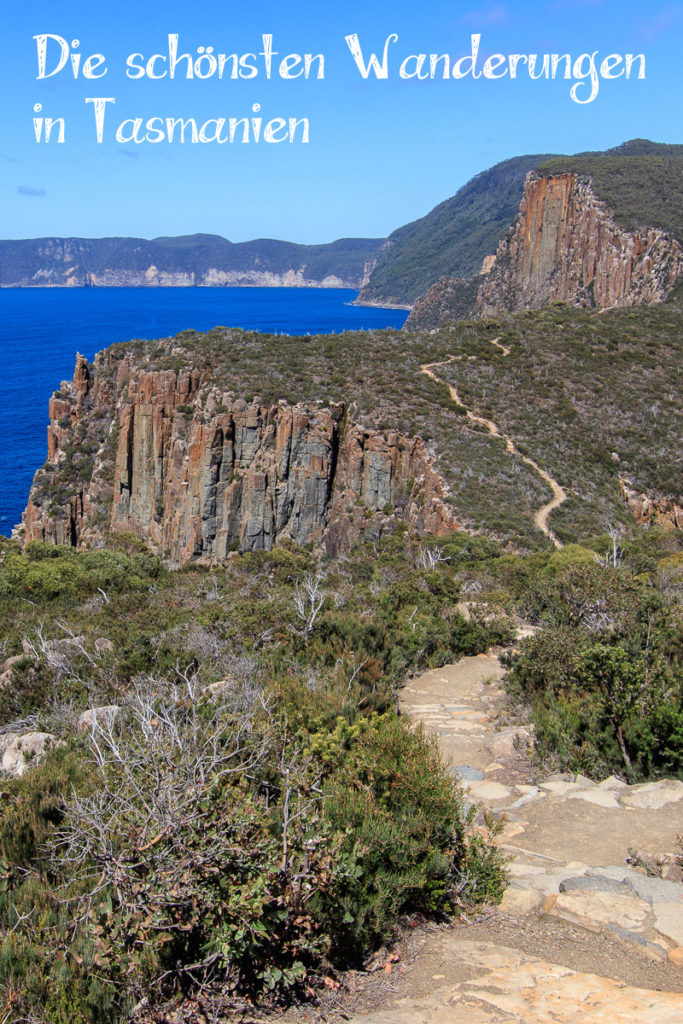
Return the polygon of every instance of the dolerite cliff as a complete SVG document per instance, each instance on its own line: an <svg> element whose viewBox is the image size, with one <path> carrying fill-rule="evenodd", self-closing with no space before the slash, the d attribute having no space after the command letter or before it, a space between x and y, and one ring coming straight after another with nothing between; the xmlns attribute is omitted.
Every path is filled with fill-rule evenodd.
<svg viewBox="0 0 683 1024"><path fill-rule="evenodd" d="M101 546L112 532L133 532L177 567L193 559L224 560L232 550L268 549L285 538L322 547L332 554L344 552L365 536L379 536L387 523L398 518L416 532L440 533L458 526L445 498L446 490L420 438L365 428L343 404L263 404L256 398L249 402L221 389L189 366L176 370L141 371L130 355L116 362L107 351L96 358L92 373L84 357L78 356L73 382L65 382L49 403L48 462L37 472L23 519L23 539L84 546Z"/></svg>
<svg viewBox="0 0 683 1024"><path fill-rule="evenodd" d="M612 218L604 203L596 197L589 179L575 174L564 174L547 177L531 174L527 181L518 217L511 236L500 243L492 272L479 290L477 302L481 315L538 308L557 301L564 301L577 306L626 306L661 301L672 288L683 269L683 251L677 241L660 229L646 228L633 232L623 230Z"/></svg>
<svg viewBox="0 0 683 1024"><path fill-rule="evenodd" d="M492 269L480 280L473 298L473 283L442 278L416 303L407 323L408 328L435 327L468 316L492 316L542 307L560 301L579 307L629 306L660 301L671 291L683 270L683 250L677 240L661 229L645 227L629 232L618 225L604 203L596 195L589 177L572 173L547 175L531 172L527 178L518 216L510 233L499 243Z"/></svg>

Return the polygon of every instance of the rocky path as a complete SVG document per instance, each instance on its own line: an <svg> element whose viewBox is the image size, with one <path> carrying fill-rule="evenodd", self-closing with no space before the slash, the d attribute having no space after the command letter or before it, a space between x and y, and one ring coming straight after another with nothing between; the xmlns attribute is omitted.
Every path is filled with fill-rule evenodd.
<svg viewBox="0 0 683 1024"><path fill-rule="evenodd" d="M501 682L503 670L495 654L469 658L415 678L403 692L402 710L437 734L443 754L473 802L486 804L505 823L498 842L511 858L511 883L503 902L503 909L525 913L534 911L589 928L597 934L607 930L661 962L683 961L683 886L679 881L648 877L625 863L634 847L650 864L666 852L672 857L671 874L676 875L674 863L678 837L683 833L683 782L670 780L631 786L613 777L598 784L580 775L559 774L535 781L526 752L530 729L516 725L500 725L504 696Z"/></svg>
<svg viewBox="0 0 683 1024"><path fill-rule="evenodd" d="M677 880L652 877L628 864L629 850L635 848L652 864L664 853L674 854L683 828L683 783L675 781L629 786L614 777L596 785L585 777L560 774L536 781L526 751L529 729L504 723L503 670L495 654L471 657L416 678L403 690L402 709L436 735L452 772L461 778L469 797L487 807L505 823L497 841L509 857L510 884L501 906L483 920L437 929L423 937L414 956L404 954L402 967L386 965L396 982L386 986L376 1011L345 1016L355 1024L640 1024L680 1024L683 1020L683 885Z"/></svg>
<svg viewBox="0 0 683 1024"><path fill-rule="evenodd" d="M289 1009L279 1019L285 1024L330 1022L356 1024L683 1024L683 888L681 868L677 865L678 837L683 835L683 782L670 781L630 786L613 777L597 784L584 777L565 774L537 778L527 753L531 729L508 721L500 660L493 652L433 670L411 680L402 692L401 710L436 735L451 773L461 779L468 798L480 807L474 825L483 824L485 808L501 820L503 828L496 841L508 857L510 884L500 906L471 920L408 930L394 951L381 951L365 970L349 974L319 1007ZM643 863L634 865L630 852L637 849Z"/></svg>
<svg viewBox="0 0 683 1024"><path fill-rule="evenodd" d="M548 519L553 510L563 503L567 497L566 493L559 483L555 480L532 459L520 452L509 435L502 433L495 422L475 414L462 402L455 386L447 383L448 388L452 399L466 410L466 415L469 420L484 426L491 435L504 441L507 453L516 455L526 464L531 467L550 489L553 495L552 499L534 513L534 524L547 536L552 540L556 548L562 548L562 544L548 525ZM438 383L444 383L433 370L438 367L447 365L458 360L456 355L442 362L421 365L420 371ZM510 350L495 339L490 342L500 349L507 356Z"/></svg>

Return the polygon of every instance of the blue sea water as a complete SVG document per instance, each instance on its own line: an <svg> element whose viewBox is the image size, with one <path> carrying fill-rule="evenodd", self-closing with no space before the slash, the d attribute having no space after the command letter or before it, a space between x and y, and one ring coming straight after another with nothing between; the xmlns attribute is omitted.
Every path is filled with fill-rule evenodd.
<svg viewBox="0 0 683 1024"><path fill-rule="evenodd" d="M405 311L350 306L357 292L341 289L253 288L151 288L89 289L0 289L0 534L9 535L22 516L35 470L45 461L49 398L62 380L71 379L77 351L92 360L96 352L109 344L134 338L150 339L169 336L185 329L207 330L217 325L288 334L331 333L351 329L401 327L407 317Z"/></svg>

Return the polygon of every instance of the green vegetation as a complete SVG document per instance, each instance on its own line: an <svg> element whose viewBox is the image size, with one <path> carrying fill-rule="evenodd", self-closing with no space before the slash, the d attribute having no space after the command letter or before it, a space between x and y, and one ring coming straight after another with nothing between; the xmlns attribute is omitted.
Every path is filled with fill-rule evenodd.
<svg viewBox="0 0 683 1024"><path fill-rule="evenodd" d="M395 714L398 688L408 673L511 642L516 620L532 621L538 631L511 656L510 689L513 701L526 706L536 726L536 755L543 770L560 767L602 777L614 772L629 781L683 774L683 622L679 597L683 566L680 535L632 527L629 535L603 536L553 552L506 555L494 541L458 532L442 538L411 539L402 529L339 560L320 559L294 545L232 557L225 567L188 566L170 573L133 538L122 536L117 548L86 552L31 543L22 555L14 541L0 543L0 647L5 657L17 654L0 706L0 729L41 728L65 740L42 763L4 784L0 813L0 988L15 1016L53 1024L125 1021L141 998L157 1006L197 992L262 1000L304 996L331 974L368 956L408 915L446 916L501 896L506 878L498 851L473 825L456 784L443 770L436 743ZM83 708L117 705L114 719L103 713L93 732L77 733L76 719Z"/></svg>
<svg viewBox="0 0 683 1024"><path fill-rule="evenodd" d="M144 694L112 734L97 735L97 743L57 754L8 788L0 822L4 883L0 912L9 931L0 948L0 978L15 994L13 1010L51 1022L128 1020L132 1006L145 996L153 1003L202 986L254 997L304 990L325 973L362 958L390 933L400 914L443 914L502 894L500 855L468 829L457 786L442 771L435 747L391 714L341 715L337 701L299 689L274 710L245 708L245 692L196 704L193 689L177 689L168 683L165 695Z"/></svg>
<svg viewBox="0 0 683 1024"><path fill-rule="evenodd" d="M563 552L563 558L549 561L530 582L522 600L527 616L540 627L536 635L524 643L522 653L513 661L509 684L514 695L529 706L535 726L536 751L541 761L600 779L614 773L632 783L658 777L683 777L683 622L675 593L681 582L681 562L678 538L654 533L644 543L643 538L607 542L599 565L585 558L586 551Z"/></svg>
<svg viewBox="0 0 683 1024"><path fill-rule="evenodd" d="M489 542L456 535L428 557L401 530L379 547L361 549L344 561L317 563L309 552L294 547L233 557L225 568L189 567L169 573L132 538L121 537L118 548L87 552L32 543L22 555L14 542L0 542L0 647L4 657L18 655L0 703L0 727L48 730L66 743L20 779L5 779L0 814L0 922L0 985L15 1016L56 1024L124 1021L141 997L156 1003L197 988L257 998L304 993L330 972L363 959L392 933L404 915L447 915L501 896L505 881L499 852L471 826L457 785L443 770L435 743L395 715L396 688L409 670L434 666L511 638L503 616L465 620L457 610L462 570L497 549ZM89 734L75 729L81 709L116 704L121 710Z"/></svg>
<svg viewBox="0 0 683 1024"><path fill-rule="evenodd" d="M423 439L434 453L436 467L451 490L448 498L460 523L469 530L482 531L515 550L547 547L548 541L533 524L533 513L552 496L534 469L506 451L504 443L464 416L465 408L492 420L569 492L569 499L551 515L551 527L564 542L603 532L611 523L626 522L630 515L619 493L619 477L627 477L637 489L680 499L677 422L680 337L683 318L680 299L657 305L598 311L559 306L515 315L506 321L473 321L425 334L394 331L355 332L302 338L250 333L221 327L204 334L189 331L159 342L136 341L113 346L98 357L94 372L112 382L112 405L103 416L85 416L79 421L74 449L86 442L89 452L99 452L98 500L104 509L111 490L116 437L110 429L117 371L126 355L141 369L181 371L190 365L201 374L202 385L193 398L193 416L207 421L207 396L223 408L237 397L257 398L266 407L282 399L309 407L343 401L356 421L385 432L392 429ZM79 460L66 460L53 467L47 463L37 474L33 500L47 508L63 509L83 484ZM437 382L420 371L423 364L436 364ZM455 384L463 406L453 402L445 382ZM507 356L491 341L496 339L511 351ZM90 455L84 468L91 473Z"/></svg>
<svg viewBox="0 0 683 1024"><path fill-rule="evenodd" d="M482 281L478 275L468 279L458 278L442 278L429 289L425 296L416 302L413 312L406 325L407 330L414 329L414 322L418 322L421 330L427 330L456 322L473 318L476 313L476 300Z"/></svg>
<svg viewBox="0 0 683 1024"><path fill-rule="evenodd" d="M618 477L627 477L640 492L650 489L681 502L681 468L678 424L679 406L677 380L680 370L681 307L674 302L655 306L594 312L558 307L519 315L495 328L499 342L511 350L506 358L485 339L495 326L465 324L451 332L454 350L464 357L439 370L440 377L456 384L460 399L477 413L490 418L569 492L569 500L552 515L551 525L561 540L568 541L603 531L609 523L626 522L629 514L618 493Z"/></svg>
<svg viewBox="0 0 683 1024"><path fill-rule="evenodd" d="M359 548L352 558L323 565L320 577L312 554L293 545L231 557L226 567L210 571L190 565L171 573L137 541L125 534L111 540L117 547L85 552L33 542L22 555L14 542L1 540L3 558L0 567L0 654L5 658L24 653L23 639L30 639L34 669L44 669L52 683L79 679L79 702L114 703L131 678L141 673L172 673L177 666L201 660L206 685L242 668L240 658L266 658L272 677L292 668L314 674L327 686L345 686L355 672L357 683L371 687L363 704L381 710L393 705L393 691L409 671L442 664L461 654L477 653L509 636L509 626L499 622L484 629L474 622L466 623L454 610L459 598L458 569L497 549L491 541L457 534L445 549L449 561L424 569L418 546L400 531L377 548ZM32 687L33 673L22 663L13 672L13 687L2 689L0 727L15 718L35 713L37 726L53 732L52 711L42 700L25 702L24 689ZM313 629L307 631L295 599L311 579L325 599ZM115 650L96 651L97 637L108 637ZM52 680L50 665L58 672Z"/></svg>

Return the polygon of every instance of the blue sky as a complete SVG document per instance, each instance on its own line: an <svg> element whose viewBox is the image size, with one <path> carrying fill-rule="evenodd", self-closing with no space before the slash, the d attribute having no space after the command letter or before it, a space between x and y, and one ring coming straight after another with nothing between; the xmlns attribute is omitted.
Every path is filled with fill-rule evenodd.
<svg viewBox="0 0 683 1024"><path fill-rule="evenodd" d="M327 5L300 0L243 2L123 0L107 5L77 0L33 0L4 7L0 72L2 127L0 139L0 237L137 235L147 237L210 231L237 241L266 236L310 243L357 235L380 237L430 210L478 172L505 158L525 153L599 150L635 137L680 143L680 57L683 39L683 3L660 0L546 0L536 3L513 0L426 0L364 0ZM400 59L414 52L468 54L471 32L482 34L481 53L597 53L646 53L647 79L603 81L594 102L580 106L569 98L570 82L528 80L400 80L395 63L388 81L362 80L343 38L357 32L364 50L380 50L391 32L400 37L392 50ZM216 53L259 51L262 33L272 33L278 53L325 53L325 80L186 80L132 81L125 76L126 56L168 52L168 33L179 33L181 51L213 46ZM119 144L113 135L119 122L131 117L245 117L258 102L264 117L309 117L309 144L253 145ZM82 57L98 52L106 55L108 74L97 82L76 78L67 71L38 82L35 36L43 32L79 40ZM42 116L65 117L66 143L36 144L32 121L35 103L42 104ZM108 110L103 144L96 142L93 113L85 97L114 96L117 104Z"/></svg>

